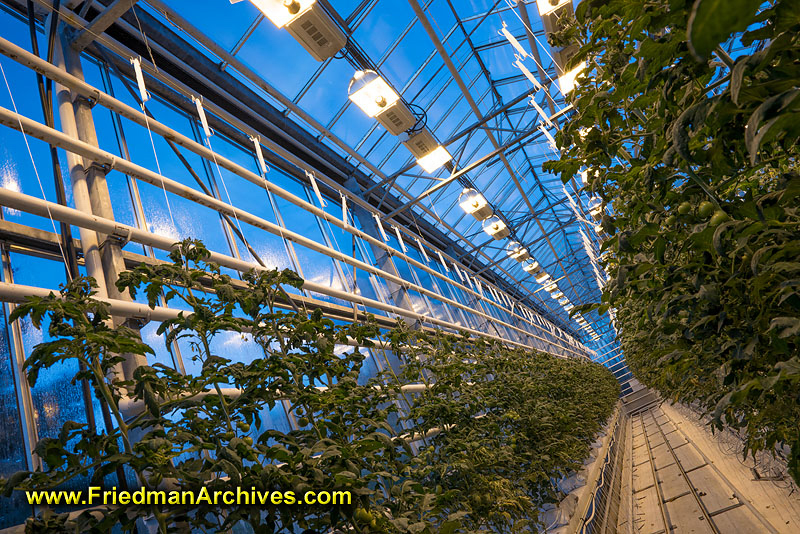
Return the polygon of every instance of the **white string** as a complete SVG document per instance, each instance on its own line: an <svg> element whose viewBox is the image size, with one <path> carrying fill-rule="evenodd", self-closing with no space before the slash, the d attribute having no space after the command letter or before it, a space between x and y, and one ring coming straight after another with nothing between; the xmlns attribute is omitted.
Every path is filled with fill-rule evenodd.
<svg viewBox="0 0 800 534"><path fill-rule="evenodd" d="M241 234L244 236L244 233L237 215L237 210L234 205L232 201L229 193L223 176L219 167L215 153L211 145L210 137L206 137L206 143L208 147L212 154L212 158L216 169L224 190L229 205L233 208L231 211Z"/></svg>
<svg viewBox="0 0 800 534"><path fill-rule="evenodd" d="M173 230L177 233L177 229L169 201L158 157L157 152L149 123L149 119L146 110L146 105L142 101L141 106L144 115L149 137L153 151L158 172L161 183L161 185Z"/></svg>
<svg viewBox="0 0 800 534"><path fill-rule="evenodd" d="M47 202L47 200L40 176L28 140L27 135L24 130L20 116L8 81L2 63L0 63L0 71L2 75L9 94L14 111L17 115L20 131L23 136L24 141L29 154L36 178L44 201ZM48 203L46 206L47 212L55 235L60 235L57 229ZM69 265L62 244L61 239L58 239L58 245L65 267ZM72 282L72 275L69 268L66 269L68 279Z"/></svg>

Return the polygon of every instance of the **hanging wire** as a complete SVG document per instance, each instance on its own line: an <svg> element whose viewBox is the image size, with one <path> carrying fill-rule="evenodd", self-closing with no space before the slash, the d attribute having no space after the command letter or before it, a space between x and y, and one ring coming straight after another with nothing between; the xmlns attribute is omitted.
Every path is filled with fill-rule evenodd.
<svg viewBox="0 0 800 534"><path fill-rule="evenodd" d="M43 186L27 136L25 132L10 85L7 79L5 71L0 61L0 72L2 76L9 94L14 111L18 116L17 118L20 130L24 140L42 196L43 200L47 201L46 195ZM71 272L65 251L62 245L62 240L59 238L58 243L59 250L70 282L74 279ZM59 235L48 203L46 208L53 230L54 234Z"/></svg>
<svg viewBox="0 0 800 534"><path fill-rule="evenodd" d="M151 49L149 45L149 42L143 29L141 25L140 21L136 12L136 6L132 4L131 9L133 14L136 20L138 28L140 32L141 36L149 55L152 64L156 72L158 72L158 68Z"/></svg>
<svg viewBox="0 0 800 534"><path fill-rule="evenodd" d="M173 230L177 233L177 228L174 219L166 189L161 168L150 125L145 102L141 102L140 106L141 106L143 112L148 133L155 159L156 165L161 183L161 185Z"/></svg>
<svg viewBox="0 0 800 534"><path fill-rule="evenodd" d="M216 155L212 147L210 137L206 137L206 143L209 149L212 153L212 157L213 161L227 198L229 204L234 208L232 211L234 218L239 229L239 231L243 233L242 227L237 215L237 211L233 203L217 160ZM265 180L266 183L266 177Z"/></svg>

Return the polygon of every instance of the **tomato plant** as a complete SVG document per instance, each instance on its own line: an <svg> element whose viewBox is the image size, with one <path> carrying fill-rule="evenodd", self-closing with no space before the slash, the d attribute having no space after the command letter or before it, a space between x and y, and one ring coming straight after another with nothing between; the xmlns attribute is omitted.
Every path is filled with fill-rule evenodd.
<svg viewBox="0 0 800 534"><path fill-rule="evenodd" d="M46 465L43 471L18 473L0 483L3 492L56 489L77 476L88 475L93 486L132 485L153 490L227 491L233 486L262 491L350 491L352 502L338 505L178 505L148 504L96 507L71 517L49 511L29 520L29 530L106 532L116 525L133 532L137 521L147 517L157 523L159 532L222 531L246 524L256 532L327 531L335 527L359 533L518 532L538 523L538 507L559 498L554 481L580 467L594 436L611 412L619 391L612 374L601 366L507 347L497 342L439 331L411 330L402 324L392 331L380 331L375 322L336 324L318 312L284 311L275 305L289 303L283 286L302 287L304 281L291 271L251 271L236 281L208 260L210 254L200 241L186 240L170 254L171 262L141 266L121 274L117 286L135 296L142 293L154 307L162 296L185 311L158 326L168 345L179 340L198 364L196 372L184 374L164 365L139 366L132 381L121 381L115 370L124 353L153 353L133 329L113 326L108 305L93 299L94 280L82 277L64 286L61 296L35 297L16 308L13 319L28 316L38 328L47 320L51 340L36 346L26 363L29 381L35 384L39 371L66 359L79 358L86 368L74 378L86 378L115 416L114 427L103 433L78 422L67 422L57 438L43 438L35 449ZM378 351L376 339L401 358L403 366L360 380L367 350ZM249 337L260 349L261 356L246 362L219 349L218 337L231 332ZM284 431L264 419L275 406L283 406L296 424ZM403 385L425 383L422 392L407 393Z"/></svg>
<svg viewBox="0 0 800 534"><path fill-rule="evenodd" d="M602 226L611 236L604 246L610 253L606 266L611 277L598 308L616 307L620 342L635 376L669 397L704 407L718 427L728 425L745 433L748 451L775 450L777 444L791 447L788 463L793 478L800 482L800 260L800 176L797 169L800 128L800 22L796 2L781 0L764 3L757 1L715 2L708 0L583 0L576 11L577 21L560 39L577 39L584 43L575 61L587 59L589 75L571 98L576 112L558 136L562 158L544 164L568 181L582 168L589 168L587 189L601 197L612 209ZM728 43L736 50L732 57L722 47Z"/></svg>

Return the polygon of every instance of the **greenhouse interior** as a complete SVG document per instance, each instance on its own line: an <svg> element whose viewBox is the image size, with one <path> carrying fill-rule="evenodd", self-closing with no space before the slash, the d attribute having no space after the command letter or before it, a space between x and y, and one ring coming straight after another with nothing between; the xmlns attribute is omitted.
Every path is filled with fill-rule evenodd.
<svg viewBox="0 0 800 534"><path fill-rule="evenodd" d="M747 534L800 532L800 7L795 0L121 0L0 0L0 426L0 534L53 532L362 534L369 533Z"/></svg>

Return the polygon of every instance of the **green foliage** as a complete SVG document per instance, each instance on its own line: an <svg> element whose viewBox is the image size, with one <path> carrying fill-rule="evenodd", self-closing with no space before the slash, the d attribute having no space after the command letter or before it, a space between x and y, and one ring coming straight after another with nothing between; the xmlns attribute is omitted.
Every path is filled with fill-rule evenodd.
<svg viewBox="0 0 800 534"><path fill-rule="evenodd" d="M129 475L114 483L124 486L127 478L148 489L227 491L234 485L264 491L294 491L299 498L308 490L351 491L353 502L337 506L157 505L105 506L70 517L46 511L28 522L27 531L106 532L116 525L133 532L137 518L155 518L160 532L221 531L248 524L255 532L288 532L310 528L325 532L334 527L360 533L521 532L538 523L537 507L560 498L553 481L580 467L590 442L616 401L619 389L611 373L597 365L504 347L496 342L437 332L411 331L403 327L383 334L374 323L338 325L316 312L284 311L287 301L283 286L302 287L303 281L290 271L251 271L236 281L208 261L209 253L201 242L186 240L170 255L171 263L140 266L119 276L118 288L135 296L142 292L154 307L161 295L186 311L158 326L168 345L179 340L200 367L198 373L185 375L159 364L137 367L133 381L120 381L115 369L125 353L152 353L133 330L112 325L107 307L92 298L92 279L78 279L66 286L60 297L32 298L15 312L14 319L30 316L37 327L48 318L51 340L36 347L27 363L32 382L39 371L65 359L78 358L86 368L75 377L87 379L114 416L114 427L103 435L84 424L67 422L58 438L42 439L35 449L47 465L43 471L18 473L0 483L3 492L53 489L78 476L89 475L92 485L107 487L109 478L123 470ZM363 348L378 352L374 339L401 356L404 366L395 373L391 368L366 382L359 380L365 359ZM214 350L218 336L232 332L253 340L263 354L248 364ZM283 432L262 419L275 406L287 408L295 429ZM423 392L407 393L403 384L428 384Z"/></svg>
<svg viewBox="0 0 800 534"><path fill-rule="evenodd" d="M678 400L697 403L715 416L715 424L742 430L749 451L774 450L777 444L791 447L789 465L793 478L800 482L800 396L798 368L800 320L800 228L798 154L800 131L800 14L794 1L779 0L770 3L669 0L584 0L575 12L582 25L570 37L584 40L580 55L588 59L592 76L574 94L575 114L557 138L563 149L561 160L545 164L567 181L582 167L590 168L587 189L614 207L601 224L612 237L603 245L610 252L606 263L611 279L597 308L617 307L621 343L634 374L645 383ZM731 34L753 52L736 56L731 67L709 53ZM579 141L582 128L589 128L584 140Z"/></svg>
<svg viewBox="0 0 800 534"><path fill-rule="evenodd" d="M700 58L707 57L719 44L728 40L732 33L744 30L751 21L758 7L762 4L762 0L695 0L688 22L687 32L689 37L689 45L693 53Z"/></svg>

